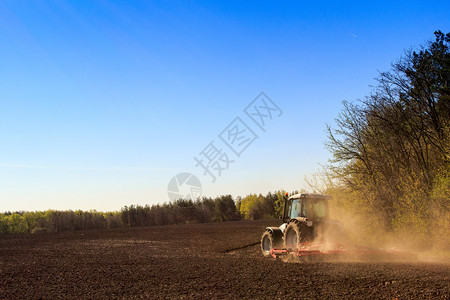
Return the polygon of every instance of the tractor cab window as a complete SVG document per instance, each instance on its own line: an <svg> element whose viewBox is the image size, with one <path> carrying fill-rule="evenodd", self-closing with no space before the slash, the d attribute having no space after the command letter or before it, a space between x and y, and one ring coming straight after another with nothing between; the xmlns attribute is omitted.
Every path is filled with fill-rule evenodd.
<svg viewBox="0 0 450 300"><path fill-rule="evenodd" d="M313 219L320 219L326 217L327 212L326 207L327 207L325 202L323 201L314 201L310 200L308 201L304 201L303 210L303 216L306 217Z"/></svg>
<svg viewBox="0 0 450 300"><path fill-rule="evenodd" d="M299 199L295 199L291 201L289 208L289 214L290 218L295 218L301 216L301 204Z"/></svg>

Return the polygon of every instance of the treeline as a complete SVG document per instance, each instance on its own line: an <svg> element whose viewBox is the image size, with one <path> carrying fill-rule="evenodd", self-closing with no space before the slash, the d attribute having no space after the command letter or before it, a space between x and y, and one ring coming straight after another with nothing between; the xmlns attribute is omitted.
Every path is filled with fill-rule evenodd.
<svg viewBox="0 0 450 300"><path fill-rule="evenodd" d="M449 246L450 215L449 211L450 189L450 56L449 48L450 35L437 31L434 40L417 51L407 51L403 57L393 65L390 71L381 73L371 94L357 103L344 102L344 109L338 117L334 128L328 126L328 141L327 145L333 156L330 166L325 170L326 193L333 195L339 208L344 208L363 217L367 231L381 229L393 232L409 232L409 237L431 237L433 242Z"/></svg>
<svg viewBox="0 0 450 300"><path fill-rule="evenodd" d="M24 212L7 212L0 215L0 234L32 233L41 232L58 232L76 230L107 228L109 229L121 227L120 213L114 212L103 213L94 210L88 212L79 210L75 211L70 210L66 211L46 210L48 211Z"/></svg>
<svg viewBox="0 0 450 300"><path fill-rule="evenodd" d="M232 221L244 219L274 218L280 214L281 205L277 204L282 198L284 192L278 191L264 196L253 194L235 199L230 194L214 198L204 197L195 201L182 199L167 203L152 205L132 205L123 207L119 212L103 212L91 211L87 212L79 210L75 211L58 211L54 210L31 212L7 212L0 215L0 235L7 234L47 232L58 232L91 229L108 229L132 227L195 223L202 223Z"/></svg>
<svg viewBox="0 0 450 300"><path fill-rule="evenodd" d="M152 205L152 206L147 205L143 206L137 205L125 206L120 212L121 223L125 226L133 227L140 226L148 226L193 223L201 223L231 221L239 220L241 218L239 212L236 207L236 204L231 195L227 195L214 198L205 197L196 201L181 199L168 203Z"/></svg>

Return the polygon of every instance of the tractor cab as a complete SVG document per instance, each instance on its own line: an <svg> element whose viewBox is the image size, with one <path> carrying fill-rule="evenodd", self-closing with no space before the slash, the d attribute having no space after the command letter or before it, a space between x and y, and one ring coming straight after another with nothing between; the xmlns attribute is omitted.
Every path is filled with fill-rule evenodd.
<svg viewBox="0 0 450 300"><path fill-rule="evenodd" d="M313 194L297 194L292 196L285 200L283 215L283 222L285 223L289 222L289 220L297 218L304 218L309 221L316 222L329 218L328 205L328 200L331 198L328 196Z"/></svg>

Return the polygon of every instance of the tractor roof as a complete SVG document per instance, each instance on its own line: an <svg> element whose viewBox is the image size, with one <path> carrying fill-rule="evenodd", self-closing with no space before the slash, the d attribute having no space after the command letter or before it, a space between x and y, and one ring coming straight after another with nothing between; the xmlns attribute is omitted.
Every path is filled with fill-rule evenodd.
<svg viewBox="0 0 450 300"><path fill-rule="evenodd" d="M290 195L289 199L310 199L323 200L327 200L331 199L331 197L326 195L316 194L295 194L291 196Z"/></svg>

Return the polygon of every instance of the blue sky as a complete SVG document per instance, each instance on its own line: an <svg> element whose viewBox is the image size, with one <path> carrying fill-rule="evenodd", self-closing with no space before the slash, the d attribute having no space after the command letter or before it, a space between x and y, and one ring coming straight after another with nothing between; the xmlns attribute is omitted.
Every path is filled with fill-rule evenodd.
<svg viewBox="0 0 450 300"><path fill-rule="evenodd" d="M3 0L0 4L0 210L78 209L117 210L128 204L153 204L168 201L167 188L171 178L182 171L192 173L200 179L204 195L213 196L222 194L243 195L283 189L292 190L306 187L304 178L316 172L330 157L324 147L326 123L332 124L340 110L342 100L355 100L367 94L379 71L387 70L406 48L418 46L432 38L435 30L449 31L450 2L446 1L353 2L273 1L24 1ZM212 140L235 161L213 182L196 166L194 159ZM240 117L259 136L238 158L217 137L236 117ZM268 122L266 132L261 131L242 111L263 90L284 113Z"/></svg>

